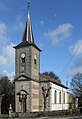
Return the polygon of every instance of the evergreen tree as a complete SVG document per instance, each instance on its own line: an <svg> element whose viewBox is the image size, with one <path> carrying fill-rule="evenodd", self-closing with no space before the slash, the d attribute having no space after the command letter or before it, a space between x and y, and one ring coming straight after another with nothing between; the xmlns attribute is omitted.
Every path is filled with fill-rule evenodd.
<svg viewBox="0 0 82 119"><path fill-rule="evenodd" d="M4 94L4 96L2 100L2 106L1 104L2 113L8 113L9 105L11 104L14 110L14 96L15 92L14 94L15 91L13 81L10 81L7 76L3 76L5 77L1 77L0 82L0 93L3 94Z"/></svg>

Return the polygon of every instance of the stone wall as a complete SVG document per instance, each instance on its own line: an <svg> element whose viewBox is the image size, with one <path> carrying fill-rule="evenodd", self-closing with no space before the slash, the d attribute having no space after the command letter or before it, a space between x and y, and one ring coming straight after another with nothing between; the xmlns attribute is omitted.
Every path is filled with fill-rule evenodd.
<svg viewBox="0 0 82 119"><path fill-rule="evenodd" d="M65 116L78 115L80 114L80 109L72 109L68 110L64 110L52 111L38 112L34 112L20 113L12 113L12 117L42 117L51 116L49 117L58 116Z"/></svg>
<svg viewBox="0 0 82 119"><path fill-rule="evenodd" d="M21 103L19 101L19 96L17 94L22 88L23 86L23 89L27 91L29 94L27 97L27 101L26 99L27 103L27 111L31 111L31 102L32 104L31 99L31 88L30 90L31 86L31 81L17 81L19 82L15 82L15 108L16 112L21 112Z"/></svg>
<svg viewBox="0 0 82 119"><path fill-rule="evenodd" d="M32 46L31 47L31 53L30 51L31 55L31 63L30 61L31 67L31 78L37 80L39 80L40 66L40 53L37 49ZM34 58L36 55L36 65L34 62Z"/></svg>
<svg viewBox="0 0 82 119"><path fill-rule="evenodd" d="M26 76L31 77L31 53L30 53L31 52L31 48L30 47L19 48L19 49L16 49L16 52L15 52L15 62L16 64L15 64L15 72L17 73L15 74L17 78L17 76L19 76L20 74L26 74ZM22 62L21 62L21 54L24 53L26 54L26 62L24 64L22 64ZM24 71L22 72L22 65L25 68ZM24 65L24 66L23 65Z"/></svg>
<svg viewBox="0 0 82 119"><path fill-rule="evenodd" d="M32 94L31 97L32 102L31 111L34 112L38 112L39 110L39 83L32 81L31 84L32 82L31 94Z"/></svg>

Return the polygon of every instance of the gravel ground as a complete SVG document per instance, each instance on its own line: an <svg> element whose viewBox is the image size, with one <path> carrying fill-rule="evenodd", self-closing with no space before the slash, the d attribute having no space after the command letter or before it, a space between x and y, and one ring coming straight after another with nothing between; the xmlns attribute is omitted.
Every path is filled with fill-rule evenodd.
<svg viewBox="0 0 82 119"><path fill-rule="evenodd" d="M33 117L29 118L31 117L25 118L7 118L10 119L82 119L82 116L73 116L69 117L39 117L35 118L37 117ZM0 119L4 119L2 118L0 118Z"/></svg>

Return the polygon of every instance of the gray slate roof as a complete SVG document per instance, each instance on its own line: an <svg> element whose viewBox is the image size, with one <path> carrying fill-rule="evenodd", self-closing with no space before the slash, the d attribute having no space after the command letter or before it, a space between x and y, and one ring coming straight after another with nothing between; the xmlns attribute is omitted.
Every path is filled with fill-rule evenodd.
<svg viewBox="0 0 82 119"><path fill-rule="evenodd" d="M14 48L18 48L27 46L28 48L28 46L32 46L39 50L40 51L41 51L34 42L34 38L32 28L30 19L30 15L28 11L28 18L27 19L25 28L22 40L22 42L16 46L14 46Z"/></svg>

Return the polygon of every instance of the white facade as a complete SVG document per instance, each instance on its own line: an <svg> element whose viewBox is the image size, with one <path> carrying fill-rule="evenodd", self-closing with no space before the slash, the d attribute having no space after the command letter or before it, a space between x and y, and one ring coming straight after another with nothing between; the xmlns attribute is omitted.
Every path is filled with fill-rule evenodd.
<svg viewBox="0 0 82 119"><path fill-rule="evenodd" d="M50 96L50 109L51 111L58 110L65 110L69 109L69 104L68 100L69 96L68 97L67 89L63 87L53 83L51 83L51 87Z"/></svg>

